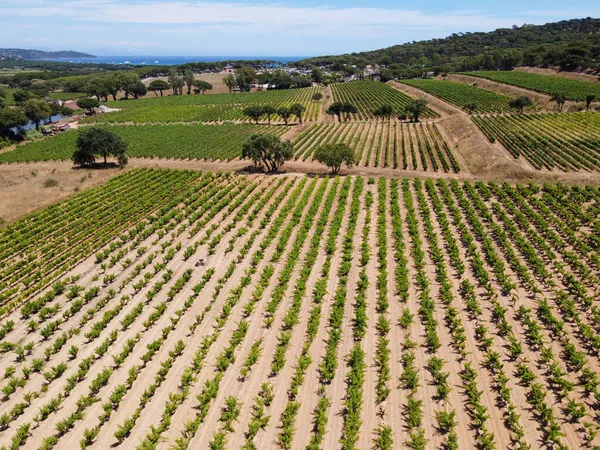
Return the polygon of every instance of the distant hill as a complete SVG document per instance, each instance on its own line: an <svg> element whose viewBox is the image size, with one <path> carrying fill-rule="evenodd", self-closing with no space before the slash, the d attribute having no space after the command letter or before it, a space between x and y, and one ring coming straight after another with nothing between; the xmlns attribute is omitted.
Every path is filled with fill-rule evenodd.
<svg viewBox="0 0 600 450"><path fill-rule="evenodd" d="M600 19L586 18L568 20L542 25L525 25L499 29L491 32L456 33L446 38L407 43L377 50L333 56L316 57L300 61L299 65L327 66L339 70L344 70L344 65L355 65L360 68L370 64L384 65L397 78L415 71L419 73L435 68L439 71L453 71L511 69L517 65L538 66L558 66L563 70L573 71L582 68L596 68L600 59Z"/></svg>
<svg viewBox="0 0 600 450"><path fill-rule="evenodd" d="M72 51L60 51L52 52L30 49L8 49L0 48L0 59L17 60L37 60L51 58L94 58L94 55Z"/></svg>

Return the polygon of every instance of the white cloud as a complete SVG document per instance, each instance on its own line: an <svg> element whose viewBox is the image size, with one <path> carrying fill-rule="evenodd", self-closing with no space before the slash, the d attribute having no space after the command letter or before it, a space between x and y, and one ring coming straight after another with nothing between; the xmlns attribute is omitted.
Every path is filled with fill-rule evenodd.
<svg viewBox="0 0 600 450"><path fill-rule="evenodd" d="M427 14L417 10L390 8L356 7L299 7L274 4L209 2L169 1L163 0L155 1L147 0L131 4L109 0L69 0L62 2L38 1L30 3L26 8L0 4L0 13L7 17L39 17L68 19L74 21L87 21L128 24L145 24L194 26L207 31L267 33L280 32L328 35L332 33L348 35L389 30L416 29L459 30L487 30L514 24L516 18L501 18L475 11Z"/></svg>

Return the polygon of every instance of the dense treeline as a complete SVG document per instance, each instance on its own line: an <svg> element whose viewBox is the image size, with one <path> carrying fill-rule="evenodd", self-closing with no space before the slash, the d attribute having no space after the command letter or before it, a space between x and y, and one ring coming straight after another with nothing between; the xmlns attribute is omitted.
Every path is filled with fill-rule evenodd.
<svg viewBox="0 0 600 450"><path fill-rule="evenodd" d="M188 63L176 66L164 65L142 65L90 63L77 63L46 61L0 60L0 69L22 69L27 71L19 73L12 73L4 75L0 72L0 84L6 84L12 87L21 87L22 83L33 80L51 80L59 78L118 71L135 73L141 78L161 76L166 76L171 69L183 72L188 69L198 72L220 72L227 65L232 65L235 69L248 66L256 68L276 65L276 61L266 60L253 60L245 61L231 60L215 62L198 62Z"/></svg>
<svg viewBox="0 0 600 450"><path fill-rule="evenodd" d="M456 33L446 38L407 43L373 51L333 56L311 58L295 63L300 66L310 65L330 67L334 70L345 70L345 64L362 68L369 64L378 64L386 66L381 72L382 79L419 77L423 70L444 71L493 70L507 70L519 65L537 66L541 65L560 66L562 70L572 71L579 68L597 68L600 55L600 19L585 18L538 25L527 24L499 29L492 32Z"/></svg>

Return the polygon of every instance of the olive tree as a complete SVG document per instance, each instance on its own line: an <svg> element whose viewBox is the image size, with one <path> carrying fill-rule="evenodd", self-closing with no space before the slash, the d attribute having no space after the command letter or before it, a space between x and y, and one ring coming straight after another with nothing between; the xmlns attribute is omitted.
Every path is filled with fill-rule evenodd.
<svg viewBox="0 0 600 450"><path fill-rule="evenodd" d="M285 124L287 125L289 119L292 114L289 108L283 106L277 109L277 114L283 119Z"/></svg>
<svg viewBox="0 0 600 450"><path fill-rule="evenodd" d="M424 114L427 110L427 101L423 99L416 99L408 104L405 108L405 113L412 118L413 122L419 122L420 116Z"/></svg>
<svg viewBox="0 0 600 450"><path fill-rule="evenodd" d="M252 105L247 107L243 110L243 114L250 118L250 119L255 121L258 124L259 119L265 114L265 111L263 106L257 105Z"/></svg>
<svg viewBox="0 0 600 450"><path fill-rule="evenodd" d="M291 105L290 110L291 114L296 116L301 124L302 124L303 120L302 121L303 114L306 110L306 109L303 105L299 103L294 103L296 104Z"/></svg>
<svg viewBox="0 0 600 450"><path fill-rule="evenodd" d="M320 147L315 151L314 159L323 164L328 166L335 175L340 171L341 166L345 163L348 168L352 167L356 163L356 158L354 150L346 144L340 143L333 144L329 143Z"/></svg>
<svg viewBox="0 0 600 450"><path fill-rule="evenodd" d="M247 159L251 159L255 165L263 164L268 172L275 172L285 161L290 160L293 156L293 145L289 140L283 141L277 136L266 134L254 134L243 144L242 151L242 158Z"/></svg>
<svg viewBox="0 0 600 450"><path fill-rule="evenodd" d="M514 109L520 114L522 114L524 109L529 106L533 105L532 99L527 96L520 96L518 97L510 100L509 103L509 107L513 108Z"/></svg>
<svg viewBox="0 0 600 450"><path fill-rule="evenodd" d="M105 166L110 155L117 159L120 166L124 166L128 160L126 155L127 143L119 136L106 128L92 127L80 132L76 142L76 149L72 157L73 162L77 165L86 166L94 163L96 156L103 157Z"/></svg>

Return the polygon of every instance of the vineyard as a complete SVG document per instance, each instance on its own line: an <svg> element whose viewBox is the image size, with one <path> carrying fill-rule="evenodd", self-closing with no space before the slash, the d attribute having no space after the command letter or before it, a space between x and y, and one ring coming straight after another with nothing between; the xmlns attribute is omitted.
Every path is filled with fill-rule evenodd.
<svg viewBox="0 0 600 450"><path fill-rule="evenodd" d="M550 95L560 93L564 93L569 100L581 101L585 101L588 95L594 95L600 99L600 84L553 76L516 71L483 71L479 72L470 72L465 74L490 80L512 85Z"/></svg>
<svg viewBox="0 0 600 450"><path fill-rule="evenodd" d="M548 114L509 115L483 117L474 115L473 119L490 141L499 140L515 158L524 157L537 169L559 169L564 171L575 170L596 171L600 170L600 118L597 113L570 113L560 114L550 113Z"/></svg>
<svg viewBox="0 0 600 450"><path fill-rule="evenodd" d="M379 107L384 104L388 104L393 106L397 114L401 112L413 99L395 89L383 83L372 81L357 81L348 83L332 84L333 102L350 103L357 107L358 112L355 116L356 119L363 120L369 120L374 118L373 112ZM429 109L424 116L426 118L434 118L439 115L430 109Z"/></svg>
<svg viewBox="0 0 600 450"><path fill-rule="evenodd" d="M278 126L239 124L208 125L172 125L111 126L111 130L126 140L129 144L127 152L131 157L227 160L235 159L240 156L243 143L254 133L267 133L281 136L288 131L288 127ZM18 147L13 151L0 153L0 163L60 160L70 160L75 150L78 131L74 130L51 138L35 141Z"/></svg>
<svg viewBox="0 0 600 450"><path fill-rule="evenodd" d="M464 84L430 79L414 79L412 80L404 80L403 83L418 88L439 98L442 100L460 107L467 110L469 106L474 106L474 112L481 113L499 113L509 111L509 98L505 96L487 90Z"/></svg>
<svg viewBox="0 0 600 450"><path fill-rule="evenodd" d="M298 136L294 142L296 159L309 160L319 146L330 143L347 143L355 152L359 166L370 167L390 167L396 169L429 171L460 172L460 166L448 144L444 139L437 124L431 123L410 124L395 121L387 122L377 122L335 123L337 124L323 123L314 124Z"/></svg>
<svg viewBox="0 0 600 450"><path fill-rule="evenodd" d="M0 357L1 367L0 448L162 449L369 448L381 449L470 448L593 448L600 445L599 277L600 191L592 187L505 185L438 180L246 176L223 173L137 169L27 217L0 232Z"/></svg>
<svg viewBox="0 0 600 450"><path fill-rule="evenodd" d="M108 114L97 115L83 120L82 123L162 123L195 122L250 121L243 113L243 109L247 106L256 104L272 106L276 109L283 106L289 107L295 103L300 103L307 109L302 119L308 121L317 120L319 116L320 104L312 100L312 95L319 91L317 87L299 89L266 91L250 93L169 96L126 101L106 102L107 106L122 110ZM281 122L281 118L273 113L272 121ZM292 117L289 122L298 123L297 117Z"/></svg>

